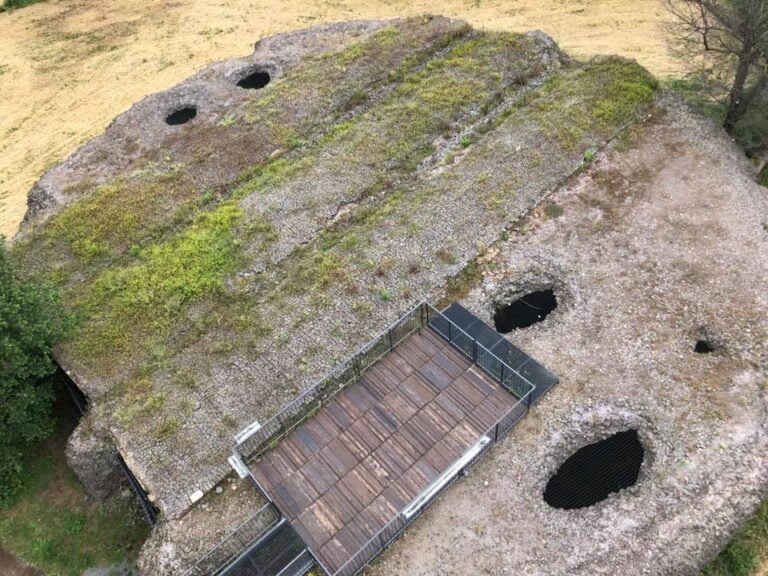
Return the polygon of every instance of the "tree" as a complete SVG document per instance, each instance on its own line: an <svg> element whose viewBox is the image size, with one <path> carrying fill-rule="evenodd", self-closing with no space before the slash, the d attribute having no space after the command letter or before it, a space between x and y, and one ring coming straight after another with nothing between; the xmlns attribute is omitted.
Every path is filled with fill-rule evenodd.
<svg viewBox="0 0 768 576"><path fill-rule="evenodd" d="M0 505L9 503L22 485L23 471L23 453L31 444L44 438L51 432L53 424L51 409L53 393L50 377L55 367L50 355L53 347L66 333L67 319L53 290L20 280L16 275L2 236L0 236Z"/></svg>
<svg viewBox="0 0 768 576"><path fill-rule="evenodd" d="M710 79L722 80L727 94L726 109L723 125L729 134L734 135L738 124L745 116L756 99L768 85L768 0L663 0L675 18L671 29L688 61L700 64Z"/></svg>

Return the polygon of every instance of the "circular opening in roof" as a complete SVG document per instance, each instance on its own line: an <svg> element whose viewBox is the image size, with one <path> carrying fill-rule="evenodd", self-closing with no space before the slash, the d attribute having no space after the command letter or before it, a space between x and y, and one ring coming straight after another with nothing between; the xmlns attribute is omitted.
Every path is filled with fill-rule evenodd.
<svg viewBox="0 0 768 576"><path fill-rule="evenodd" d="M197 108L193 106L185 106L185 107L175 110L167 116L165 120L167 124L172 126L185 124L197 116Z"/></svg>
<svg viewBox="0 0 768 576"><path fill-rule="evenodd" d="M576 509L590 506L607 498L610 494L632 486L636 483L645 454L636 429L629 429L579 449L560 466L555 474L550 478L543 495L545 501L551 506L562 509Z"/></svg>
<svg viewBox="0 0 768 576"><path fill-rule="evenodd" d="M510 303L501 305L496 308L493 319L496 330L501 333L505 334L515 329L527 327L542 321L553 311L557 308L557 299L552 288L529 293Z"/></svg>
<svg viewBox="0 0 768 576"><path fill-rule="evenodd" d="M270 75L268 72L261 70L256 70L246 75L237 82L237 86L246 89L260 89L268 85L271 79Z"/></svg>

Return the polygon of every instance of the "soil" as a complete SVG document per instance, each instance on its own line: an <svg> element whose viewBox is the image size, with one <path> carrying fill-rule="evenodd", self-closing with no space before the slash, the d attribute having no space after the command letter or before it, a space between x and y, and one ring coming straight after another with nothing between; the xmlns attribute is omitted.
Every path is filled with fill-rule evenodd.
<svg viewBox="0 0 768 576"><path fill-rule="evenodd" d="M339 20L400 17L436 11L434 3L418 0L331 2L327 0L263 1L234 0L223 6L202 1L170 2L159 0L136 0L103 2L56 0L0 15L0 141L0 235L13 236L25 212L27 192L44 171L73 152L77 147L103 130L115 117L145 96L173 85L214 61L248 54L257 40L276 33ZM538 28L552 35L563 47L576 57L602 53L616 53L637 59L656 74L665 75L679 71L679 65L669 55L660 23L665 14L660 1L613 0L567 3L556 0L479 1L451 0L440 3L440 11L447 16L463 19L481 29L523 31Z"/></svg>
<svg viewBox="0 0 768 576"><path fill-rule="evenodd" d="M0 547L0 573L4 576L43 576L43 573L30 566L23 564Z"/></svg>

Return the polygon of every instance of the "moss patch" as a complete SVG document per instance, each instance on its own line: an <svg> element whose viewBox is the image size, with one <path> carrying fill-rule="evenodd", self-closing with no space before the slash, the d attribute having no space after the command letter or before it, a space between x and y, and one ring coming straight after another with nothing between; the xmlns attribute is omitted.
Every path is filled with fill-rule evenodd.
<svg viewBox="0 0 768 576"><path fill-rule="evenodd" d="M768 502L764 502L729 544L709 566L702 572L702 576L754 576L762 573L759 568L768 566Z"/></svg>

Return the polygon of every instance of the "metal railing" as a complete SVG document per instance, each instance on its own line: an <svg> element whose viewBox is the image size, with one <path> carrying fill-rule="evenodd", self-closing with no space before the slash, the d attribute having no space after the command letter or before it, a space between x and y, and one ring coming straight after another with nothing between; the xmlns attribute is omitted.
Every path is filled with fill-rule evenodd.
<svg viewBox="0 0 768 576"><path fill-rule="evenodd" d="M519 399L516 403L484 433L490 440L408 519L400 512L338 569L332 572L312 553L316 564L328 576L354 576L383 550L450 485L478 460L480 456L500 439L527 413L536 388L532 383L441 312L426 302L421 302L374 339L304 393L284 406L277 414L252 433L242 434L235 451L247 462L260 456L310 417L348 386L358 380L364 372L413 333L428 326L441 336L505 389ZM268 493L261 489L265 496L269 499ZM252 473L251 478L259 485Z"/></svg>
<svg viewBox="0 0 768 576"><path fill-rule="evenodd" d="M274 416L251 434L241 440L235 447L245 463L260 456L332 399L342 390L359 379L364 372L411 334L424 326L423 302L405 314L385 331L361 348L352 356L305 392L287 404Z"/></svg>
<svg viewBox="0 0 768 576"><path fill-rule="evenodd" d="M243 523L202 558L191 568L185 572L183 576L214 576L224 567L228 565L244 552L243 551L268 533L280 522L281 516L273 504L267 503Z"/></svg>
<svg viewBox="0 0 768 576"><path fill-rule="evenodd" d="M535 390L535 385L481 343L466 332L458 325L428 303L421 304L425 311L426 321L429 326L451 343L458 350L511 393L519 398L526 397L530 399L529 393Z"/></svg>
<svg viewBox="0 0 768 576"><path fill-rule="evenodd" d="M281 408L278 413L253 432L242 437L237 443L236 451L245 463L260 456L310 417L331 400L342 390L359 379L364 372L410 335L428 325L447 340L485 372L518 398L525 397L536 388L533 384L435 308L426 302L421 302L401 317L385 331L361 348L357 352L302 394Z"/></svg>
<svg viewBox="0 0 768 576"><path fill-rule="evenodd" d="M504 436L528 411L533 388L520 399L479 438L486 437L491 441L486 444L463 466L412 515L406 519L402 511L370 539L350 558L336 571L332 571L323 565L318 563L327 576L353 576L357 574L401 534L406 527L413 521L450 486L478 461L481 456ZM460 456L456 461L462 460Z"/></svg>

